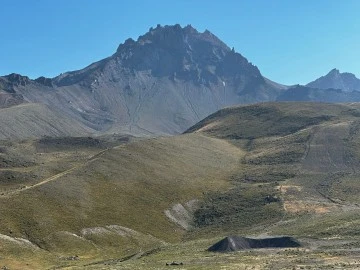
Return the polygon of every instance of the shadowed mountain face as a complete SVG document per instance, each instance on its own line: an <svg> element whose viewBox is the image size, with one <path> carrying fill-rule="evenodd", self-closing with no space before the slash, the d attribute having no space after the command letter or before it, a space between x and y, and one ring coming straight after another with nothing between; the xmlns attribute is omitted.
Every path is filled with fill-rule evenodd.
<svg viewBox="0 0 360 270"><path fill-rule="evenodd" d="M276 99L278 101L305 101L328 102L334 103L341 102L360 102L360 80L356 78L354 74L348 73L340 73L338 69L333 69L326 75L306 85L307 86L298 85L285 89L285 91L281 92Z"/></svg>
<svg viewBox="0 0 360 270"><path fill-rule="evenodd" d="M41 103L71 119L95 133L112 133L119 132L142 135L163 134L174 134L182 132L206 116L225 106L242 103L250 103L273 100L282 90L262 76L257 67L248 62L246 58L228 47L209 31L200 33L189 25L183 28L179 25L162 27L158 25L136 41L129 39L119 46L115 54L78 71L64 73L54 78L41 77L35 80L16 74L0 77L0 108L13 106L24 102Z"/></svg>
<svg viewBox="0 0 360 270"><path fill-rule="evenodd" d="M334 103L339 102L360 102L360 91L346 91L339 89L334 89L332 88L328 89L310 88L312 87L302 86L299 85L288 89L277 97L277 101L305 101L328 102Z"/></svg>
<svg viewBox="0 0 360 270"><path fill-rule="evenodd" d="M360 91L360 79L357 78L354 74L350 73L342 73L337 69L332 69L327 75L323 76L316 80L307 84L308 87L323 89L340 89L347 92L347 91L351 91L355 90Z"/></svg>

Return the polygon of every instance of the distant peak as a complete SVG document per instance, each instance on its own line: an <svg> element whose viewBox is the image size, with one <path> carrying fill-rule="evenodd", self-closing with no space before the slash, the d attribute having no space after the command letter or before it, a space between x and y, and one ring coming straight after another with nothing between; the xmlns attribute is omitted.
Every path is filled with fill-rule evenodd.
<svg viewBox="0 0 360 270"><path fill-rule="evenodd" d="M314 88L323 89L340 89L348 92L351 91L355 90L360 91L360 79L357 78L354 74L347 72L340 72L339 69L335 68L330 71L330 72L323 76L307 84L307 86Z"/></svg>
<svg viewBox="0 0 360 270"><path fill-rule="evenodd" d="M156 28L150 28L148 32L143 35L139 37L137 41L140 42L144 40L151 40L155 39L160 36L164 38L170 37L176 35L183 35L181 36L187 35L198 34L199 32L194 28L190 25L188 25L185 27L181 27L181 25L180 24L170 25L161 26L159 23Z"/></svg>
<svg viewBox="0 0 360 270"><path fill-rule="evenodd" d="M180 24L170 25L166 25L162 26L159 24L157 24L156 28L150 28L149 32L154 31L154 30L157 31L171 30L184 31L189 33L194 32L199 32L194 28L193 28L191 24L186 25L185 27L181 27L181 25Z"/></svg>
<svg viewBox="0 0 360 270"><path fill-rule="evenodd" d="M11 73L11 74L4 76L7 80L15 84L24 86L30 82L30 81L29 77L20 75L20 74L15 73Z"/></svg>
<svg viewBox="0 0 360 270"><path fill-rule="evenodd" d="M179 24L171 25L163 25L157 24L156 28L150 27L148 32L143 35L139 36L135 42L132 38L127 39L124 43L119 45L117 52L119 52L122 48L131 46L142 45L151 43L158 44L169 44L179 46L182 42L186 42L191 39L196 40L202 40L210 43L216 46L221 47L226 50L231 50L221 40L208 30L206 30L202 33L198 31L190 24L183 27Z"/></svg>
<svg viewBox="0 0 360 270"><path fill-rule="evenodd" d="M340 73L339 69L333 68L335 69L333 69L328 73L331 74L340 74Z"/></svg>
<svg viewBox="0 0 360 270"><path fill-rule="evenodd" d="M354 79L357 79L355 75L355 74L347 72L340 72L339 69L333 68L335 69L333 69L325 76L332 76L351 77Z"/></svg>
<svg viewBox="0 0 360 270"><path fill-rule="evenodd" d="M21 79L28 80L30 79L26 76L24 76L20 74L14 73L12 73L8 75L3 76L5 77L9 80L17 80Z"/></svg>
<svg viewBox="0 0 360 270"><path fill-rule="evenodd" d="M193 28L191 24L189 24L185 27L184 28L185 30L190 31L198 31L194 28Z"/></svg>

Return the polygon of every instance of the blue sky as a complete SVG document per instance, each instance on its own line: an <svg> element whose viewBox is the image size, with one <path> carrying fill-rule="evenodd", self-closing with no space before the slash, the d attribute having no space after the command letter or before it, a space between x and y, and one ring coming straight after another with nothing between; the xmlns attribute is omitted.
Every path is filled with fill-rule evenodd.
<svg viewBox="0 0 360 270"><path fill-rule="evenodd" d="M0 76L14 72L34 78L41 76L53 77L65 71L80 69L93 62L109 56L114 53L118 45L131 36L134 39L148 31L151 26L173 24L179 23L183 26L189 24L201 31L208 29L225 42L229 47L233 47L259 68L263 75L277 82L287 84L306 83L325 74L333 68L337 68L341 71L352 72L360 78L360 0L300 0L220 0L157 0L147 1L141 0L0 0L1 9L0 14L1 35L0 44Z"/></svg>

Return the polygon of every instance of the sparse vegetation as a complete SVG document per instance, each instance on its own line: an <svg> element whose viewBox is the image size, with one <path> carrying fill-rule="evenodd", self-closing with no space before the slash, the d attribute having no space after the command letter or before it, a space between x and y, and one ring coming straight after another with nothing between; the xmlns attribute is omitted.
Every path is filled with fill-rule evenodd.
<svg viewBox="0 0 360 270"><path fill-rule="evenodd" d="M11 268L36 269L56 267L67 267L93 269L162 269L171 261L183 262L184 269L243 269L256 266L260 269L313 269L315 264L321 269L357 266L356 257L350 250L359 242L359 227L357 187L359 156L358 120L352 105L293 103L271 103L223 110L208 118L192 129L195 133L172 137L141 140L119 136L92 138L47 138L0 144L0 157L4 165L0 169L0 242L6 258L0 259L0 263ZM207 253L205 249L227 234L254 236L262 234L295 236L305 243L304 248L272 251L246 251L238 253L216 255ZM194 199L198 201L191 230L187 231L173 222L164 213L177 204L184 205ZM331 260L334 256L338 257L336 264Z"/></svg>
<svg viewBox="0 0 360 270"><path fill-rule="evenodd" d="M240 229L246 227L252 226L255 224L268 224L273 223L282 217L282 206L279 199L275 199L279 196L275 191L273 185L255 185L253 186L243 187L239 186L223 193L217 192L207 194L201 206L194 214L195 225L200 228L205 227L219 227L226 231L235 227Z"/></svg>

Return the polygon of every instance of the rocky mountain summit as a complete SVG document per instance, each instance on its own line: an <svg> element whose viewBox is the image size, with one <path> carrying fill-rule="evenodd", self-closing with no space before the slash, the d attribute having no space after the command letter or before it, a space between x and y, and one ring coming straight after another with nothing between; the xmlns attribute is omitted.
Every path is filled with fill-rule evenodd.
<svg viewBox="0 0 360 270"><path fill-rule="evenodd" d="M354 74L346 72L342 73L337 69L332 69L328 74L319 78L314 81L307 84L308 87L323 89L340 89L344 91L360 91L360 79L357 78Z"/></svg>
<svg viewBox="0 0 360 270"><path fill-rule="evenodd" d="M360 81L354 74L350 73L342 73L337 69L332 69L327 75L323 76L304 86L300 85L296 85L288 88L279 95L276 99L278 101L304 101L327 102L331 103L344 102L360 102Z"/></svg>
<svg viewBox="0 0 360 270"><path fill-rule="evenodd" d="M41 77L35 80L16 74L0 77L0 106L5 107L13 106L24 102L44 104L54 110L88 128L94 133L128 133L138 135L174 134L182 132L203 118L223 107L236 104L274 100L283 89L263 77L257 67L250 63L245 57L231 49L218 38L207 30L201 33L190 25L183 27L179 25L169 26L157 26L135 40L128 39L120 45L114 54L81 70L64 73L54 78Z"/></svg>
<svg viewBox="0 0 360 270"><path fill-rule="evenodd" d="M14 126L21 128L31 118L34 126L28 131L11 128L3 129L0 135L4 138L13 137L20 133L22 137L60 134L77 135L120 133L144 136L165 135L181 133L210 114L222 108L233 105L272 101L290 101L351 102L360 100L360 96L356 90L360 89L360 80L350 73L340 73L337 69L305 86L288 87L274 82L262 76L258 68L239 53L229 47L217 37L209 31L199 32L190 25L183 27L177 24L170 26L157 26L135 40L130 38L119 45L115 53L109 57L94 63L80 70L63 73L54 78L40 77L34 80L15 73L0 78L0 108L13 108L3 112L4 125L14 122ZM31 112L20 107L21 114L16 108L24 103L33 104ZM69 127L63 133L63 126ZM55 125L64 121L62 126ZM38 119L44 120L40 125Z"/></svg>

